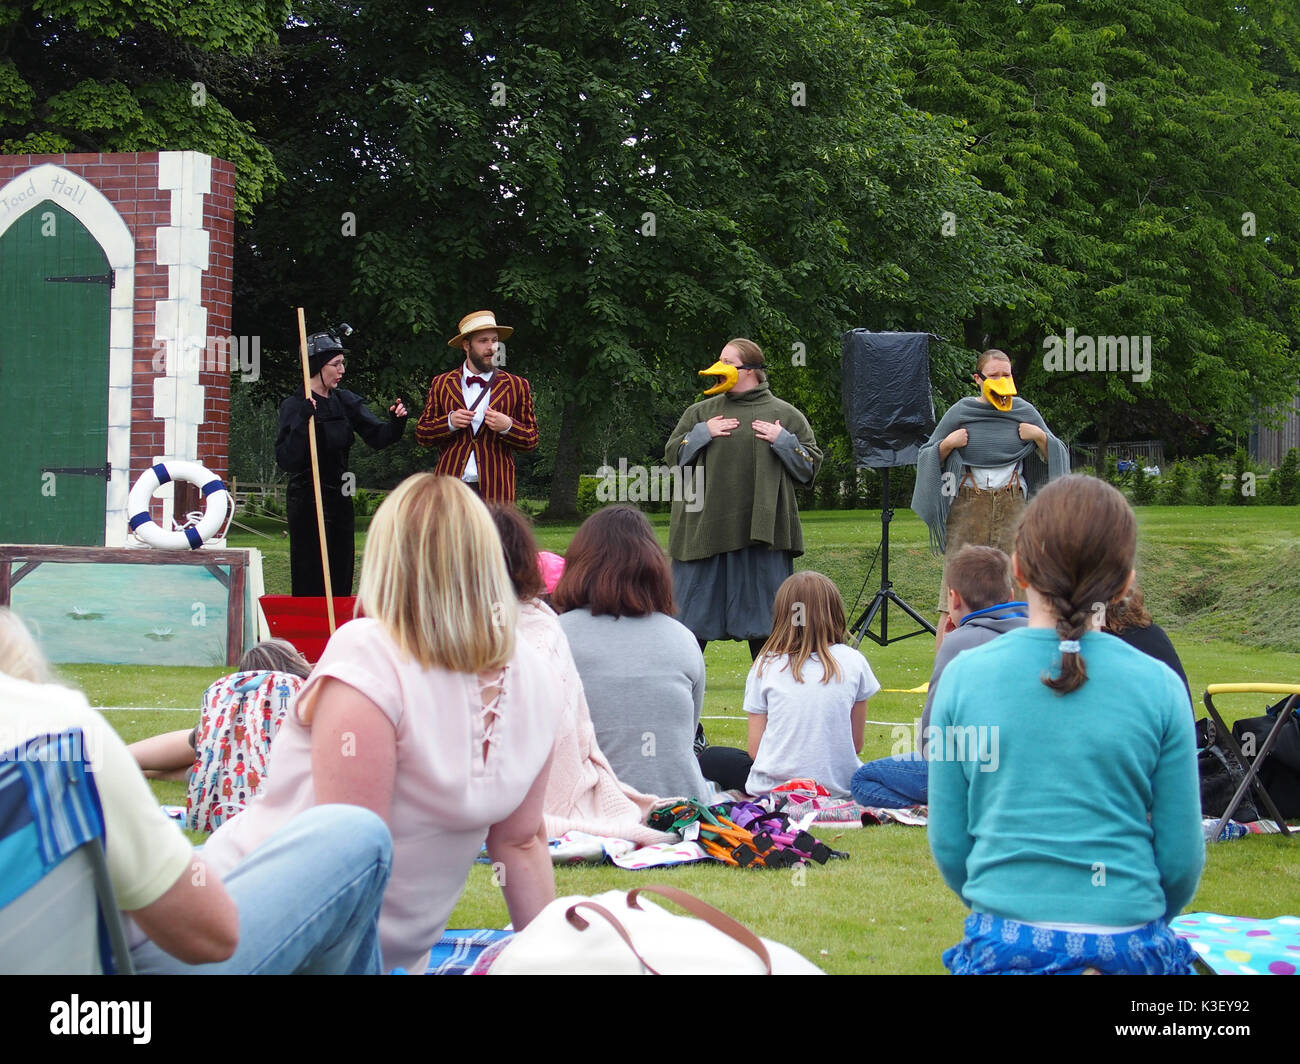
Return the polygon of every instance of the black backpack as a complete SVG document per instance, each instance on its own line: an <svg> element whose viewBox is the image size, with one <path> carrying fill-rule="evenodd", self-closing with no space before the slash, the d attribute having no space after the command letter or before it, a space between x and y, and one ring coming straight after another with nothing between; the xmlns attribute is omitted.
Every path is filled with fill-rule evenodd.
<svg viewBox="0 0 1300 1064"><path fill-rule="evenodd" d="M1234 753L1219 741L1215 724L1211 718L1205 717L1196 721L1196 732L1202 813L1207 818L1220 818L1245 775L1245 767ZM1243 797L1234 813L1234 820L1245 823L1257 821L1260 817L1253 800L1253 787Z"/></svg>
<svg viewBox="0 0 1300 1064"><path fill-rule="evenodd" d="M1282 816L1289 819L1300 816L1300 711L1292 710L1258 772L1258 779L1273 800ZM1263 716L1239 720L1232 725L1232 733L1249 759L1253 761L1255 752L1262 749L1269 732L1275 725L1278 715L1289 700L1289 696L1268 709Z"/></svg>

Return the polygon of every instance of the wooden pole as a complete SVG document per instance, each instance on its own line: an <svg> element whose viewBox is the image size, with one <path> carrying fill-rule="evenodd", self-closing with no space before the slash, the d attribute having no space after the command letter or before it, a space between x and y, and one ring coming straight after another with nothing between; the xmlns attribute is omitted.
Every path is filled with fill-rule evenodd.
<svg viewBox="0 0 1300 1064"><path fill-rule="evenodd" d="M324 582L329 629L331 636L336 628L333 601L331 577L326 538L321 488L319 478L318 447L316 433L316 420L313 416L309 422L309 436L311 467L317 518L320 551ZM297 313L305 399L312 400L305 319L303 308L299 307Z"/></svg>

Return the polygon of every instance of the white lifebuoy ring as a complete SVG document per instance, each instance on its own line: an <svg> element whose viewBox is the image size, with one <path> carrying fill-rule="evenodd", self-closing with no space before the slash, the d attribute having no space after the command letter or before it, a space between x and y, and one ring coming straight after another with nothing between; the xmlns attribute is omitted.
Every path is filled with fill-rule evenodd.
<svg viewBox="0 0 1300 1064"><path fill-rule="evenodd" d="M233 499L225 484L200 463L191 461L174 461L155 464L141 474L130 492L127 506L129 528L140 540L152 547L171 550L197 549L223 527L233 510ZM197 525L171 532L163 530L151 517L149 511L150 500L159 487L173 480L197 485L205 499L205 512Z"/></svg>

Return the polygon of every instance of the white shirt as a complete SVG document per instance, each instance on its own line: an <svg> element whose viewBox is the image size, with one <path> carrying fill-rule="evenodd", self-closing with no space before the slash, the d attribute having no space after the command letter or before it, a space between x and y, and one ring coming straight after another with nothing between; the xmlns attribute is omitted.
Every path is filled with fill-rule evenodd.
<svg viewBox="0 0 1300 1064"><path fill-rule="evenodd" d="M823 685L824 668L815 654L803 665L801 682L794 680L787 656L768 661L759 677L757 661L751 668L746 681L744 708L748 714L767 714L767 723L745 789L752 794L764 794L793 778L810 777L823 785L833 796L849 798L852 775L861 765L852 741L851 706L877 693L882 688L862 653L842 643L831 646L831 654L840 667L840 680Z"/></svg>
<svg viewBox="0 0 1300 1064"><path fill-rule="evenodd" d="M1021 490L1024 491L1022 462L1016 462L1006 466L996 467L967 467L967 471L974 482L976 487L982 490L996 490L1004 487L1010 483L1014 474L1021 473Z"/></svg>
<svg viewBox="0 0 1300 1064"><path fill-rule="evenodd" d="M489 372L485 374L471 373L467 364L462 365L462 388L464 401L467 409L472 406L484 389L484 385L468 383L471 376L476 376L487 381L490 388L493 373ZM479 480L475 453L471 451L461 478L468 483L473 483ZM483 423L489 400L485 399L474 411L474 416L469 430L476 436ZM449 413L448 428L452 429Z"/></svg>

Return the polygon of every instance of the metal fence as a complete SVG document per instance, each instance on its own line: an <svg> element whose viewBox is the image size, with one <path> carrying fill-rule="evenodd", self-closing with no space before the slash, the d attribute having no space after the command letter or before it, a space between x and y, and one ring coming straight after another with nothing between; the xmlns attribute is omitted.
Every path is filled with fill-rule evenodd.
<svg viewBox="0 0 1300 1064"><path fill-rule="evenodd" d="M1279 467L1288 450L1292 448L1300 448L1300 396L1296 396L1286 419L1278 429L1269 429L1260 426L1251 436L1251 455L1255 460L1269 465L1275 468Z"/></svg>
<svg viewBox="0 0 1300 1064"><path fill-rule="evenodd" d="M1138 461L1145 467L1164 467L1165 462L1163 441L1123 441L1108 444L1105 453L1108 457L1113 455L1118 461ZM1070 444L1070 460L1071 470L1090 469L1095 467L1098 448L1094 445Z"/></svg>

